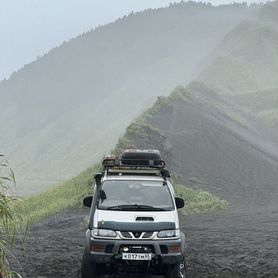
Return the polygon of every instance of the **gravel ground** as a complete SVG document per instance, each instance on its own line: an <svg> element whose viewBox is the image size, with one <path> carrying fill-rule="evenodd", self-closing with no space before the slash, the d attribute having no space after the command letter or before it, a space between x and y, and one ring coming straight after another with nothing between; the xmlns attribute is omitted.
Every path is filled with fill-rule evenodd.
<svg viewBox="0 0 278 278"><path fill-rule="evenodd" d="M189 277L278 277L278 209L270 209L265 211L253 212L240 211L234 212L228 211L219 213L185 216L181 216L181 228L185 232L187 240L187 271ZM88 210L70 211L65 211L34 226L27 237L24 253L23 247L17 249L16 255L20 258L21 267L24 271L23 276L27 278L63 277L76 278L80 276L80 261L85 243L85 228L82 224L84 217L88 214Z"/></svg>

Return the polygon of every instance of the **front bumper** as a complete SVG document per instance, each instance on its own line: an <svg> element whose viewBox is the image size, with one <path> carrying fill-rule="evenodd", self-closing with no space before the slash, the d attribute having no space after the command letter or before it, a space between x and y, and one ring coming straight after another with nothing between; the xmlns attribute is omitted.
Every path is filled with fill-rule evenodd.
<svg viewBox="0 0 278 278"><path fill-rule="evenodd" d="M184 249L184 242L183 237L178 239L156 240L137 240L107 239L97 239L93 238L87 234L87 242L91 260L95 263L104 263L108 264L114 261L118 260L122 260L123 247L142 247L149 250L147 252L152 254L152 261L158 262L162 264L176 264L181 263L183 259Z"/></svg>

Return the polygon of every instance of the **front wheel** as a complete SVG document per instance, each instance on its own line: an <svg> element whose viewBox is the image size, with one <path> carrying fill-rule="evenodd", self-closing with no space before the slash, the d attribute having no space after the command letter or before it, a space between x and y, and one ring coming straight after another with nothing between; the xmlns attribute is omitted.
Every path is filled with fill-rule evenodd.
<svg viewBox="0 0 278 278"><path fill-rule="evenodd" d="M182 260L179 264L171 265L169 267L168 272L166 277L171 278L185 278L185 261L183 258Z"/></svg>
<svg viewBox="0 0 278 278"><path fill-rule="evenodd" d="M85 248L82 259L81 268L81 278L98 278L99 276L97 273L96 264L93 263L90 258L90 253L87 248Z"/></svg>

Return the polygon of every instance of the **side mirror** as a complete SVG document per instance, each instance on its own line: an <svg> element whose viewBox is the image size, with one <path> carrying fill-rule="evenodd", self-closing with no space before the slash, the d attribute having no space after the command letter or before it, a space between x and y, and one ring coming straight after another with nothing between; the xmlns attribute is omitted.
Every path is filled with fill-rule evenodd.
<svg viewBox="0 0 278 278"><path fill-rule="evenodd" d="M102 174L99 174L99 173L95 175L95 179L96 183L97 186L101 185L101 182Z"/></svg>
<svg viewBox="0 0 278 278"><path fill-rule="evenodd" d="M179 197L175 197L175 201L177 209L183 208L185 204L185 202L183 198Z"/></svg>
<svg viewBox="0 0 278 278"><path fill-rule="evenodd" d="M93 196L88 196L84 198L83 201L83 205L87 207L91 207L93 198Z"/></svg>

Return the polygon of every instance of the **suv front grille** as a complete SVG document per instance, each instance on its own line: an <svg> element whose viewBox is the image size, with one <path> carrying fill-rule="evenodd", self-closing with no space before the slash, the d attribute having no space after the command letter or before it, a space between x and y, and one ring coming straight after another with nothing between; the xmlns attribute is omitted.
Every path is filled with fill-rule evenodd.
<svg viewBox="0 0 278 278"><path fill-rule="evenodd" d="M147 239L148 238L152 238L153 234L153 232L145 232L142 236L142 238Z"/></svg>
<svg viewBox="0 0 278 278"><path fill-rule="evenodd" d="M132 238L132 234L128 232L119 232L121 233L121 237L125 238L130 239Z"/></svg>
<svg viewBox="0 0 278 278"><path fill-rule="evenodd" d="M154 232L149 232L133 231L128 232L124 231L126 232L120 232L120 234L121 238L126 239L150 239L154 236Z"/></svg>

